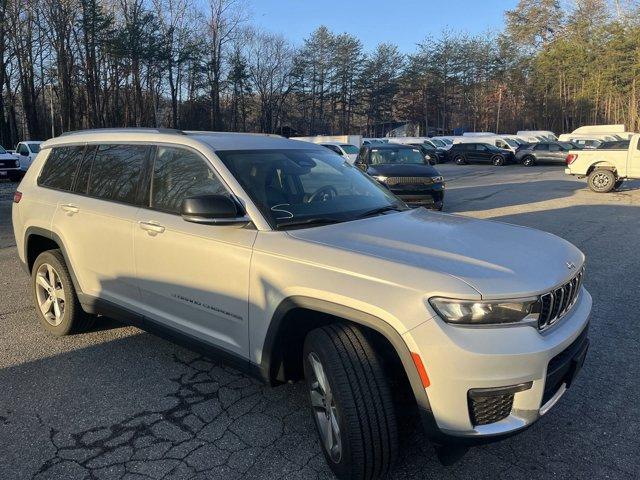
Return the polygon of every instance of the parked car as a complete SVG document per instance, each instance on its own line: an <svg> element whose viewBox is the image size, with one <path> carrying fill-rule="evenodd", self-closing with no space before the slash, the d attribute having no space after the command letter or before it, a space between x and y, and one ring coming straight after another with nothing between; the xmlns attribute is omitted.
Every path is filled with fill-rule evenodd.
<svg viewBox="0 0 640 480"><path fill-rule="evenodd" d="M527 139L528 138L535 138L539 141L548 142L553 142L558 140L558 138L553 131L535 130L521 130L516 133L517 136Z"/></svg>
<svg viewBox="0 0 640 480"><path fill-rule="evenodd" d="M464 143L454 143L448 153L448 157L454 162L459 165L476 162L489 163L498 166L504 165L513 162L515 158L513 152L498 148L490 144L479 142L476 143L466 142Z"/></svg>
<svg viewBox="0 0 640 480"><path fill-rule="evenodd" d="M411 146L419 148L427 161L432 165L446 162L446 152L443 150L435 147L429 143L421 143L419 144L408 144Z"/></svg>
<svg viewBox="0 0 640 480"><path fill-rule="evenodd" d="M17 144L16 148L15 153L20 161L20 166L22 173L26 172L39 152L40 150L41 141L24 141Z"/></svg>
<svg viewBox="0 0 640 480"><path fill-rule="evenodd" d="M423 206L441 211L443 207L445 184L444 179L438 171L429 164L418 146L390 143L383 145L362 146L356 161L356 166L374 178L398 197L411 206Z"/></svg>
<svg viewBox="0 0 640 480"><path fill-rule="evenodd" d="M20 167L20 162L16 155L10 153L0 146L0 179L4 178L8 178L12 181L18 181L22 176L22 171Z"/></svg>
<svg viewBox="0 0 640 480"><path fill-rule="evenodd" d="M359 149L354 145L337 142L324 142L319 144L331 150L345 158L349 161L349 163L353 164L358 155Z"/></svg>
<svg viewBox="0 0 640 480"><path fill-rule="evenodd" d="M565 142L542 142L531 144L517 151L515 156L517 161L526 167L538 164L560 164L564 165L566 156L569 151L576 148L572 144Z"/></svg>
<svg viewBox="0 0 640 480"><path fill-rule="evenodd" d="M215 355L273 385L303 379L325 459L339 478L380 478L388 473L399 447L395 395L406 391L416 406L427 434L438 443L495 441L523 430L549 411L574 382L586 355L592 298L583 286L585 256L573 245L551 234L517 226L408 208L390 191L321 146L261 135L128 129L67 134L47 141L15 193L12 214L17 253L30 277L37 318L49 334L63 335L88 328L99 314L125 319L164 336L198 343ZM396 158L421 159L417 149L392 145ZM393 152L387 150L379 156L385 161ZM430 169L417 163L403 167Z"/></svg>
<svg viewBox="0 0 640 480"><path fill-rule="evenodd" d="M627 148L612 149L614 148L596 149L572 150L566 157L567 166L565 173L587 179L590 189L599 193L605 193L619 188L626 179L640 179L640 134L634 134L629 141Z"/></svg>

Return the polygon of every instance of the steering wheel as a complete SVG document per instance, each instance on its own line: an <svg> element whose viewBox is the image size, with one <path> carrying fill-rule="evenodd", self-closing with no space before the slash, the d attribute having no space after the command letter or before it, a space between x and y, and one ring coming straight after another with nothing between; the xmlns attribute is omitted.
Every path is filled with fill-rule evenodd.
<svg viewBox="0 0 640 480"><path fill-rule="evenodd" d="M308 199L307 202L308 203L319 201L326 201L334 198L338 196L338 192L333 186L329 185L325 185L316 190Z"/></svg>

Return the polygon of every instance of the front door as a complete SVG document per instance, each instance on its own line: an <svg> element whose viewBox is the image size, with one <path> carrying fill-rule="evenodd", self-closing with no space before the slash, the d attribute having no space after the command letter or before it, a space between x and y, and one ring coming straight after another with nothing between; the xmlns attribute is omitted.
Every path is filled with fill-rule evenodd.
<svg viewBox="0 0 640 480"><path fill-rule="evenodd" d="M134 235L134 246L137 281L142 297L144 314L159 323L209 342L226 350L244 357L248 356L248 310L249 272L253 246L257 233L256 229L233 226L197 224L185 221L180 215L182 200L187 197L204 194L229 194L227 190L206 159L194 151L183 148L162 146L157 148L153 168L148 207L139 210Z"/></svg>

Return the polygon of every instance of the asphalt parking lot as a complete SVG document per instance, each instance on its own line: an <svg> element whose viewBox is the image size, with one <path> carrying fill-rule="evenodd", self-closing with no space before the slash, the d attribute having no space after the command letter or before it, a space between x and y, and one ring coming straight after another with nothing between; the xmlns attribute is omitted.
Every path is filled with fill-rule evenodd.
<svg viewBox="0 0 640 480"><path fill-rule="evenodd" d="M0 182L0 479L77 479L278 478L297 479L332 478L320 450L301 384L268 388L230 368L140 330L107 320L90 333L58 339L46 335L38 326L26 275L18 264L12 233L10 213L14 183ZM431 447L419 430L406 429L393 479L499 478L558 479L581 478L640 478L640 425L638 402L640 395L640 327L638 322L640 273L640 182L627 182L619 192L598 195L587 190L585 182L564 175L561 167L459 166L446 164L438 167L448 181L444 211L529 226L554 233L576 244L587 256L586 285L593 297L590 352L581 375L559 404L528 431L502 442L472 449L453 467L440 466ZM536 251L531 251L531 261L536 261Z"/></svg>

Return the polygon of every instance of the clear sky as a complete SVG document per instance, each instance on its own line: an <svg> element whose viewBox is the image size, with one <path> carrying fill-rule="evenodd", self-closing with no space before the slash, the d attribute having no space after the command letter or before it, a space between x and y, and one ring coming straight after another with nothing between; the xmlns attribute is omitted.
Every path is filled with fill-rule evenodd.
<svg viewBox="0 0 640 480"><path fill-rule="evenodd" d="M349 32L359 38L367 50L372 50L379 42L391 42L396 44L403 53L413 52L416 44L420 42L428 35L438 35L442 30L465 31L472 33L481 33L490 30L501 31L504 20L504 11L512 8L517 4L517 0L252 0L246 4L250 22L269 31L281 33L297 45L315 29L324 24L335 33Z"/></svg>

